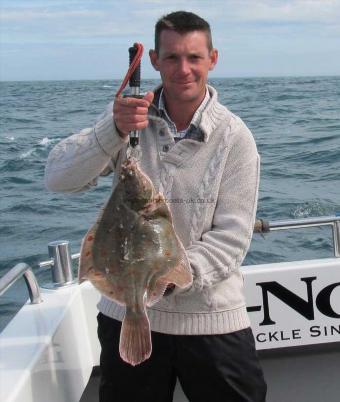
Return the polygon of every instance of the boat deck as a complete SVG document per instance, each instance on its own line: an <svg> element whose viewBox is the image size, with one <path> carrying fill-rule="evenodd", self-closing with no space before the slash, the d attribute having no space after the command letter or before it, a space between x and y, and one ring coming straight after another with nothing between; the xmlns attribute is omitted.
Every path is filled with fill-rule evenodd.
<svg viewBox="0 0 340 402"><path fill-rule="evenodd" d="M79 402L98 402L99 400L98 393L100 378L100 370L98 366L94 367L89 381L87 385Z"/></svg>
<svg viewBox="0 0 340 402"><path fill-rule="evenodd" d="M100 379L100 369L97 365L96 367L94 367L89 381L79 402L99 402L98 392ZM174 396L174 401L179 402L188 402L188 400L185 396L180 386L178 384L175 389Z"/></svg>
<svg viewBox="0 0 340 402"><path fill-rule="evenodd" d="M273 402L301 401L316 402L339 402L339 383L338 379L339 373L340 351L338 342L328 344L282 349L275 351L262 351L259 353L262 366L264 370L266 380L268 384L268 391L267 402ZM100 377L100 371L99 367L94 367L88 384L79 402L99 402L98 392ZM174 395L174 402L188 402L179 384L177 384ZM310 385L313 378L314 386Z"/></svg>

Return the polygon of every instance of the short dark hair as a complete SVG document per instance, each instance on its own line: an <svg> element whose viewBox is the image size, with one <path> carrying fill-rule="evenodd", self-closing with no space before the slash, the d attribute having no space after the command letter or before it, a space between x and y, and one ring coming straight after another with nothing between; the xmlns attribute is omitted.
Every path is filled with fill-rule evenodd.
<svg viewBox="0 0 340 402"><path fill-rule="evenodd" d="M155 51L159 54L160 44L160 35L163 30L171 30L182 34L194 31L201 31L206 33L207 39L207 43L209 51L213 50L211 31L209 23L202 18L195 14L190 12L182 11L178 11L165 15L158 20L155 26Z"/></svg>

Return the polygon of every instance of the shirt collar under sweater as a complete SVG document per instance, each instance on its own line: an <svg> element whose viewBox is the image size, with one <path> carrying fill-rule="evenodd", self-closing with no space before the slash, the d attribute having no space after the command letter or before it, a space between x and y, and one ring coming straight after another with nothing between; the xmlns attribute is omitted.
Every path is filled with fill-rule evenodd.
<svg viewBox="0 0 340 402"><path fill-rule="evenodd" d="M208 142L210 137L221 123L223 122L228 124L227 120L229 120L231 115L230 111L225 107L218 102L218 95L216 90L211 86L207 85L210 97L206 106L201 115L201 119L199 123L199 128L203 135L203 142ZM158 108L159 97L162 87L161 85L154 89L155 96L153 102L152 106L149 110L149 116L150 120L157 120L161 117L161 113ZM163 117L161 118L162 122L167 126L167 124Z"/></svg>
<svg viewBox="0 0 340 402"><path fill-rule="evenodd" d="M208 88L206 88L205 96L203 100L195 112L191 121L188 127L184 130L178 131L175 124L169 116L166 109L164 95L164 91L161 87L158 104L158 108L162 117L167 123L172 134L173 134L175 141L185 138L187 139L191 139L202 142L204 138L204 134L202 132L199 128L199 124L201 120L203 110L204 110L210 99L210 94Z"/></svg>

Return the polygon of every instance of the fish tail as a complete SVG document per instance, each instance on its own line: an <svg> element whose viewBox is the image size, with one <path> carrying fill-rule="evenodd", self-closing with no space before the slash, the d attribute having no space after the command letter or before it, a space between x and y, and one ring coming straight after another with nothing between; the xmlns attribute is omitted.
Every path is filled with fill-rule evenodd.
<svg viewBox="0 0 340 402"><path fill-rule="evenodd" d="M148 318L145 312L139 312L137 313L127 309L125 317L122 323L120 338L119 350L121 358L126 362L134 366L139 364L150 357L152 349L151 341L150 326Z"/></svg>

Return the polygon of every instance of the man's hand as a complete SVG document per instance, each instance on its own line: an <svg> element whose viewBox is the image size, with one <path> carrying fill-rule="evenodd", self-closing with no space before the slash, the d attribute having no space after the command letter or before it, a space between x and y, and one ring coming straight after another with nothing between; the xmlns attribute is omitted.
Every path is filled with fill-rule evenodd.
<svg viewBox="0 0 340 402"><path fill-rule="evenodd" d="M149 122L147 116L149 107L154 97L154 92L148 92L144 97L140 99L131 97L124 97L126 98L120 96L115 99L113 108L114 118L115 123L121 137L124 138L128 135L130 131L137 130L141 130L147 127Z"/></svg>

